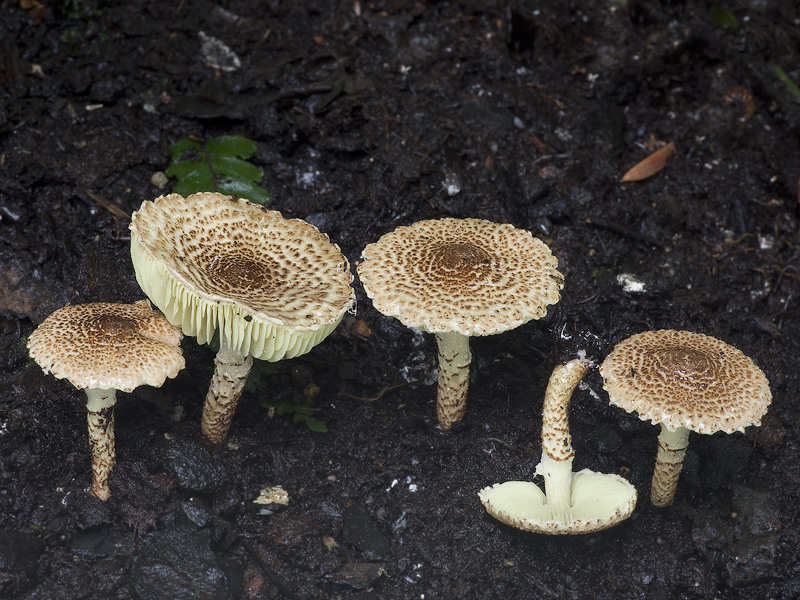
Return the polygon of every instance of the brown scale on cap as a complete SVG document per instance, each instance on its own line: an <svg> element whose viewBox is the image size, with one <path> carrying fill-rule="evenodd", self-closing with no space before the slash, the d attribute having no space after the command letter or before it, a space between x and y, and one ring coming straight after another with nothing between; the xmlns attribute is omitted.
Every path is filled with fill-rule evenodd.
<svg viewBox="0 0 800 600"><path fill-rule="evenodd" d="M447 429L464 415L471 357L468 336L498 334L544 316L548 305L558 302L564 279L557 269L557 260L546 245L525 230L483 220L446 218L423 221L399 228L365 247L357 270L365 290L379 312L396 318L407 326L436 334L439 351L439 380L437 400L437 415L442 429Z"/></svg>
<svg viewBox="0 0 800 600"><path fill-rule="evenodd" d="M713 337L686 331L660 330L636 334L618 344L601 365L600 370L611 403L630 412L636 411L641 419L661 425L656 462L651 489L651 501L655 506L664 507L672 503L688 443L689 430L704 434L741 431L747 426L759 424L771 401L769 383L762 371L741 351Z"/></svg>

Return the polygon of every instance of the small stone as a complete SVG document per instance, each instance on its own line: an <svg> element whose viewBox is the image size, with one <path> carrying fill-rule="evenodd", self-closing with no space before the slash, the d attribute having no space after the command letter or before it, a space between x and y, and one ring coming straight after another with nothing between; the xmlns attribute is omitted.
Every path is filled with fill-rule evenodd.
<svg viewBox="0 0 800 600"><path fill-rule="evenodd" d="M161 190L165 189L169 182L167 177L164 172L160 171L156 171L151 177L151 182L157 189Z"/></svg>

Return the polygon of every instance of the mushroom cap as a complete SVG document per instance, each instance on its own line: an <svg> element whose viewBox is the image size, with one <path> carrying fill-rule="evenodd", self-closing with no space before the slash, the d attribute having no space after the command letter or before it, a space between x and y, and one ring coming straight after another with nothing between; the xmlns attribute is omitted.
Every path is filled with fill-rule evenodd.
<svg viewBox="0 0 800 600"><path fill-rule="evenodd" d="M64 306L48 316L28 338L29 355L41 366L45 373L51 373L57 378L67 378L76 388L113 389L128 392L143 384L160 387L167 377L173 378L186 366L180 346L181 331L169 323L162 313L152 309L147 299L131 304L97 303Z"/></svg>
<svg viewBox="0 0 800 600"><path fill-rule="evenodd" d="M357 269L365 290L379 312L396 318L409 327L435 333L455 331L465 335L488 335L503 332L545 315L547 306L558 302L564 279L557 269L558 262L546 244L535 238L528 231L479 219L444 218L417 222L409 226L402 226L365 247Z"/></svg>
<svg viewBox="0 0 800 600"><path fill-rule="evenodd" d="M175 193L146 202L131 216L131 254L139 285L171 322L202 343L210 342L218 328L230 349L261 359L274 361L301 355L323 340L336 326L355 300L349 263L337 246L315 227L299 219L285 219L279 212L266 209L249 201L216 193L197 193L185 198Z"/></svg>
<svg viewBox="0 0 800 600"><path fill-rule="evenodd" d="M634 486L618 475L598 473L585 469L573 474L571 485L571 507L562 511L547 505L545 493L533 482L511 481L483 488L479 493L479 497L486 509L493 517L510 526L531 532L554 535L591 533L609 528L628 518L636 506L637 494Z"/></svg>
<svg viewBox="0 0 800 600"><path fill-rule="evenodd" d="M641 419L661 424L671 430L684 427L699 433L743 431L746 426L759 424L771 401L769 383L763 372L741 351L713 337L686 331L658 330L636 334L617 344L601 365L600 370L611 403L629 412L636 411Z"/></svg>

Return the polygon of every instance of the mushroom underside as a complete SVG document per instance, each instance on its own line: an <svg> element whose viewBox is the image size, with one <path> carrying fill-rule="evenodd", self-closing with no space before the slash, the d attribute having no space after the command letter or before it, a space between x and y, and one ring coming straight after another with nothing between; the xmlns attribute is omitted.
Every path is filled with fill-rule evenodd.
<svg viewBox="0 0 800 600"><path fill-rule="evenodd" d="M602 474L586 469L573 474L570 490L570 507L549 505L543 491L534 482L512 481L497 484L480 490L479 496L488 513L505 524L520 529L549 535L590 533L606 529L627 518L634 510L636 499L636 490L628 481L614 474Z"/></svg>

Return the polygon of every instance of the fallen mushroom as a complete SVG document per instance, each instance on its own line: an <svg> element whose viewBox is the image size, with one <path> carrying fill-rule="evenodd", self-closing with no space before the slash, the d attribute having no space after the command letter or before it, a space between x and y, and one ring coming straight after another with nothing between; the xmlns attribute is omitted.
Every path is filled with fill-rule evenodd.
<svg viewBox="0 0 800 600"><path fill-rule="evenodd" d="M315 227L299 219L284 219L279 212L265 209L246 200L215 193L197 193L185 198L175 193L145 202L131 217L131 253L137 280L151 301L163 311L169 321L202 344L210 342L217 331L220 335L220 348L215 359L215 369L203 409L202 432L216 446L227 440L231 423L254 358L273 361L304 355L331 333L355 300L349 263L337 246Z"/></svg>
<svg viewBox="0 0 800 600"><path fill-rule="evenodd" d="M576 359L564 364L556 366L550 378L544 399L542 433L542 457L534 472L544 477L545 493L534 482L510 481L483 488L478 495L488 513L503 523L522 530L554 535L591 533L609 528L628 518L635 507L637 496L634 486L618 475L598 473L585 469L573 474L572 467L574 456L569 432L568 413L569 403L574 389L588 371L589 363L584 359Z"/></svg>
<svg viewBox="0 0 800 600"><path fill-rule="evenodd" d="M640 419L661 425L656 462L651 487L651 503L659 508L669 506L673 501L687 446L690 430L703 434L740 431L750 425L758 425L771 402L769 383L762 371L741 351L713 337L685 331L659 330L636 334L619 343L603 362L600 371L611 403L630 412L636 411Z"/></svg>
<svg viewBox="0 0 800 600"><path fill-rule="evenodd" d="M557 260L543 242L533 237L528 231L483 220L446 218L423 221L399 228L365 247L357 270L366 292L379 312L397 318L406 326L436 334L439 355L439 373L437 399L437 417L442 430L446 430L463 417L465 411L471 358L468 336L498 334L544 316L548 305L558 302L564 279L557 269Z"/></svg>
<svg viewBox="0 0 800 600"><path fill-rule="evenodd" d="M89 442L92 461L93 479L89 492L103 501L110 497L107 479L115 463L114 412L117 390L129 392L141 385L161 386L167 377L174 378L185 364L179 344L182 337L180 330L172 326L161 313L152 309L147 299L132 304L97 303L67 306L57 310L45 319L29 337L28 346L30 355L45 371L60 379L66 377L77 389L85 389L87 398Z"/></svg>

